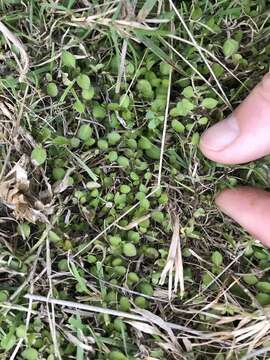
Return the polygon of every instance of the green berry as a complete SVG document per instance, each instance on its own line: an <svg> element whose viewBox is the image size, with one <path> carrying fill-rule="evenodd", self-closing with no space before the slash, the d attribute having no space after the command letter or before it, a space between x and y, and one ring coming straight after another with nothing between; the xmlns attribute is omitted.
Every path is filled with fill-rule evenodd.
<svg viewBox="0 0 270 360"><path fill-rule="evenodd" d="M81 125L78 131L78 135L79 139L83 140L84 141L85 141L91 137L92 133L92 129L89 124L85 124Z"/></svg>
<svg viewBox="0 0 270 360"><path fill-rule="evenodd" d="M34 148L31 154L31 158L33 165L38 166L42 165L46 160L47 158L47 153L45 149L40 146L38 146Z"/></svg>
<svg viewBox="0 0 270 360"><path fill-rule="evenodd" d="M90 79L86 74L80 74L77 79L77 83L80 88L84 90L85 90L89 89L91 84Z"/></svg>
<svg viewBox="0 0 270 360"><path fill-rule="evenodd" d="M129 257L133 257L137 255L137 251L136 248L133 243L125 243L123 246L123 252L125 256Z"/></svg>
<svg viewBox="0 0 270 360"><path fill-rule="evenodd" d="M67 51L63 51L62 54L62 65L67 67L74 68L76 67L76 60L73 54Z"/></svg>
<svg viewBox="0 0 270 360"><path fill-rule="evenodd" d="M58 94L58 89L55 83L49 83L47 86L47 94L52 97L56 97Z"/></svg>

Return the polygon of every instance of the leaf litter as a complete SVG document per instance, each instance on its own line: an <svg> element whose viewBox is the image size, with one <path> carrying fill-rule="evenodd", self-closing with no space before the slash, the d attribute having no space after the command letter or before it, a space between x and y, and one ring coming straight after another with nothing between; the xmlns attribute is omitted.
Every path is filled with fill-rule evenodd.
<svg viewBox="0 0 270 360"><path fill-rule="evenodd" d="M26 156L22 156L11 171L6 175L0 183L0 201L11 210L14 217L18 220L26 220L32 223L40 222L49 224L48 215L52 214L53 209L51 203L45 204L33 195L30 189L30 180L28 179L27 166L29 162Z"/></svg>

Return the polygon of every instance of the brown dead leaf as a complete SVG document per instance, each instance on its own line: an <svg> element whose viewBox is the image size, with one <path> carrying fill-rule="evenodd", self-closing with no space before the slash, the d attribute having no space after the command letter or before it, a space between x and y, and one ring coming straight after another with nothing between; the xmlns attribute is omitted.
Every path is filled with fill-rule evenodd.
<svg viewBox="0 0 270 360"><path fill-rule="evenodd" d="M49 223L47 216L49 213L48 209L51 209L51 206L45 205L31 194L29 187L30 187L30 182L28 179L27 173L25 169L28 162L27 158L24 155L18 162L15 166L4 178L0 183L0 201L10 209L11 209L15 218L19 220L19 219L26 220L30 222L35 223L38 221L45 223Z"/></svg>

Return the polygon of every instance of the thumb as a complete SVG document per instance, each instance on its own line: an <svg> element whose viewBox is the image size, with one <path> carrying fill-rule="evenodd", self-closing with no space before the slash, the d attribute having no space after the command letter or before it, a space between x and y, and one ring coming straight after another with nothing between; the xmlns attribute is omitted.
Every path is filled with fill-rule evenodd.
<svg viewBox="0 0 270 360"><path fill-rule="evenodd" d="M226 164L239 164L255 160L270 153L270 73L268 73L243 102L229 117L213 126L204 133L201 138L200 147L204 155L214 161Z"/></svg>
<svg viewBox="0 0 270 360"><path fill-rule="evenodd" d="M267 246L270 247L270 224L269 220L270 212L270 193L266 192L262 190L249 187L239 187L235 189L227 189L217 196L216 203L221 210L226 214L231 217L242 226L251 234Z"/></svg>

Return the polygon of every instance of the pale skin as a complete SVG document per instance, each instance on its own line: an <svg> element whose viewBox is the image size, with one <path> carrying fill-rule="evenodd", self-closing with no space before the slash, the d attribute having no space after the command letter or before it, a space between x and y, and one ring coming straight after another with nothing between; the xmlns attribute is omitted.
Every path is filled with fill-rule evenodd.
<svg viewBox="0 0 270 360"><path fill-rule="evenodd" d="M252 91L242 104L236 108L231 116L208 129L202 136L200 144L200 148L204 155L213 161L225 164L240 164L256 160L266 155L270 154L270 73L268 73ZM243 227L252 235L266 246L270 247L270 193L262 190L250 187L238 187L234 189L227 189L216 196L216 205L226 214L232 218Z"/></svg>

